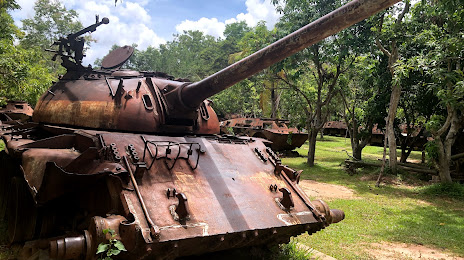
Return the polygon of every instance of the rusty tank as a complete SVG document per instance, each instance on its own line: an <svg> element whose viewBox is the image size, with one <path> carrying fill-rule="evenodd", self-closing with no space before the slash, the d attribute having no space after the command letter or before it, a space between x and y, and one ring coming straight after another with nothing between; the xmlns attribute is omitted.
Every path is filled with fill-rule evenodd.
<svg viewBox="0 0 464 260"><path fill-rule="evenodd" d="M304 144L308 137L307 133L300 131L294 127L288 127L290 120L266 118L235 118L219 122L221 133L260 138L268 140L268 146L275 151L290 151L300 147Z"/></svg>
<svg viewBox="0 0 464 260"><path fill-rule="evenodd" d="M7 101L6 105L0 107L0 127L4 127L21 124L25 123L31 120L33 112L32 108L27 102L21 101Z"/></svg>
<svg viewBox="0 0 464 260"><path fill-rule="evenodd" d="M221 136L219 132L219 120L207 98L283 59L393 4L399 0L356 0L340 8L244 59L198 82L183 82L162 73L129 71L119 69L134 51L128 45L115 50L103 60L101 69L81 66L84 44L82 34L95 31L98 26L109 23L107 17L78 32L59 39L57 53L68 72L42 95L34 109L31 122L1 128L1 136L6 148L0 153L0 212L5 212L10 243L25 243L21 255L26 258L44 254L53 259L96 259L98 249L103 249L103 253L110 253L109 241L120 241L127 250L111 257L123 259L168 259L223 250L289 242L290 237L306 232L311 234L343 219L344 211L331 209L322 200L310 200L298 185L300 173L282 164L277 155L258 138Z"/></svg>

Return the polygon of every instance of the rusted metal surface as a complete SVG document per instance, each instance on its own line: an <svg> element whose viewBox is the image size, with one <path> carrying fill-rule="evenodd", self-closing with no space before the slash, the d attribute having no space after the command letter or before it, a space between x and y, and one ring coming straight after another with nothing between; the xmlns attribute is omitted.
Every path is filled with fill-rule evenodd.
<svg viewBox="0 0 464 260"><path fill-rule="evenodd" d="M102 61L102 68L107 69L111 69L119 67L123 65L132 55L134 51L134 48L130 46L124 46L124 47L116 49L115 51L111 52L111 54L106 56Z"/></svg>
<svg viewBox="0 0 464 260"><path fill-rule="evenodd" d="M0 136L7 146L1 154L0 184L10 192L1 192L0 207L8 209L9 235L11 242L26 241L24 255L32 255L35 250L44 249L53 257L59 259L95 259L98 245L112 238L102 230L110 228L129 251L118 256L125 259L139 259L154 258L167 259L228 249L288 242L291 237L306 232L311 234L343 219L345 214L339 210L332 210L322 201L311 201L298 185L301 173L283 165L275 153L260 138L219 135L219 123L208 97L276 62L396 2L375 0L365 1L354 1L240 62L202 81L193 84L158 72L141 72L121 70L95 70L81 65L83 44L82 34L109 22L107 17L78 32L55 42L67 73L41 97L33 113L33 122L9 125L0 129ZM117 49L115 55L108 58L109 67L121 66L124 49ZM269 129L269 133L285 136L285 143L290 133L296 137L295 131L288 129Z"/></svg>
<svg viewBox="0 0 464 260"><path fill-rule="evenodd" d="M341 136L346 136L348 135L346 122L342 121L327 121L323 126L323 131L324 135Z"/></svg>
<svg viewBox="0 0 464 260"><path fill-rule="evenodd" d="M222 121L220 125L221 133L230 134L243 135L253 137L258 137L266 139L270 141L270 146L272 149L277 151L292 150L301 146L307 139L307 133L302 132L295 128L290 128L286 125L290 122L287 120L258 118L236 118ZM233 130L231 134L229 130Z"/></svg>
<svg viewBox="0 0 464 260"><path fill-rule="evenodd" d="M33 110L28 103L21 101L8 101L4 107L0 107L0 127L5 128L11 125L23 124L31 120Z"/></svg>
<svg viewBox="0 0 464 260"><path fill-rule="evenodd" d="M293 171L281 165L279 159L258 139L245 138L241 139L217 137L176 137L90 131L80 132L71 138L56 138L58 148L46 150L40 146L52 143L47 140L30 143L14 148L22 153L23 158L31 158L38 163L53 160L54 164L46 163L46 167L32 167L36 162L26 163L24 172L30 189L35 192L33 197L38 204L47 207L58 206L62 199L68 202L79 201L78 205L85 206L92 217L99 211L90 204L112 205L104 211L110 212L120 220L116 225L125 234L119 234L123 242L130 245L135 241L143 241L143 246L135 244L127 257L139 258L146 254L165 254L166 258L245 246L282 242L305 231L316 232L331 223L320 218L321 214L307 198L300 198L301 190L296 188L298 179ZM86 240L96 236L95 219L89 219L83 223L90 222L84 230L92 234L87 239L85 235L58 238L51 241L54 254L61 256L67 244L70 248L67 252L74 252L87 243L96 248L96 240ZM40 233L53 233L66 226L65 220L80 210L80 206L55 213L56 225L49 230L41 230ZM95 137L93 146L85 145L78 149L70 150L70 146L77 147L74 142L82 135ZM115 192L116 196L100 196L98 202L93 201L95 194L82 194L98 189ZM76 160L83 166L78 173L66 171ZM98 147L99 151L95 157L82 157L88 151ZM142 165L146 166L143 174L136 179L135 171ZM44 176L40 185L33 177L30 168L35 168L34 176ZM96 163L107 167L84 167ZM276 192L269 189L271 185L284 192ZM88 252L83 249L78 253L84 255ZM260 150L261 156L257 155L256 150ZM70 253L66 259L75 255Z"/></svg>
<svg viewBox="0 0 464 260"><path fill-rule="evenodd" d="M150 73L138 74L134 76L132 72L123 71L118 73L114 72L109 75L102 72L95 72L81 77L77 80L61 80L50 88L50 92L45 92L37 104L32 119L36 122L100 129L137 132L160 133L166 132L204 134L219 134L219 126L217 117L211 106L211 101L205 100L198 111L194 111L185 115L178 115L167 112L172 109L162 93L175 86L179 86L185 83L165 78L152 78ZM177 116L178 121L170 118Z"/></svg>

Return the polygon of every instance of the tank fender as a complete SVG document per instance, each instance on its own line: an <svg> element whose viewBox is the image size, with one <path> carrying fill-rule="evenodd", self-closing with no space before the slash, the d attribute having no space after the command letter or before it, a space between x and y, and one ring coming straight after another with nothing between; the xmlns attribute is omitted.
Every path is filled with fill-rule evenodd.
<svg viewBox="0 0 464 260"><path fill-rule="evenodd" d="M54 162L47 162L43 177L42 183L35 196L36 203L42 204L59 197L69 192L75 191L83 188L88 187L89 183L94 183L99 179L112 174L122 174L127 173L119 163L101 163L94 173L84 174L78 174L65 171L64 169L60 167Z"/></svg>

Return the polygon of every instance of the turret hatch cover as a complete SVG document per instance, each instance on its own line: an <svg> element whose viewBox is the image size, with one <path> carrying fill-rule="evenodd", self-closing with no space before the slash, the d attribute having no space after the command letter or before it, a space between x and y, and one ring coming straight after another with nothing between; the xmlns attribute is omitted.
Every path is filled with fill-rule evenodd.
<svg viewBox="0 0 464 260"><path fill-rule="evenodd" d="M127 46L120 47L112 51L106 56L103 58L101 67L103 68L101 69L111 69L119 67L123 65L132 55L134 51L134 48L126 45Z"/></svg>

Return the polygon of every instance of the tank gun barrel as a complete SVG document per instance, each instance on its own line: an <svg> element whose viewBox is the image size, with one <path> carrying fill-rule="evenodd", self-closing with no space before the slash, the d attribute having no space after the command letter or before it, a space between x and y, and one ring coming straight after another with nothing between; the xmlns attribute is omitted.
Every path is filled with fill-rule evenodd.
<svg viewBox="0 0 464 260"><path fill-rule="evenodd" d="M298 52L372 15L387 8L401 0L354 0L281 39L249 56L200 81L191 84L186 86L181 89L179 98L184 105L191 108L198 107L201 102L212 95L216 94L229 87Z"/></svg>
<svg viewBox="0 0 464 260"><path fill-rule="evenodd" d="M109 19L106 17L102 18L102 19L100 22L98 17L97 15L96 19L96 23L85 28L75 33L71 34L70 33L67 37L68 39L72 39L77 37L88 32L94 32L98 26L99 26L103 24L107 24L109 23Z"/></svg>
<svg viewBox="0 0 464 260"><path fill-rule="evenodd" d="M99 22L99 17L97 14L95 24L89 26L75 33L70 34L66 37L61 37L51 45L55 45L59 46L57 50L52 50L46 49L46 51L54 52L55 54L51 60L55 60L57 56L61 56L62 60L62 66L66 68L68 71L83 70L81 63L84 56L84 45L85 39L82 37L78 37L85 33L90 32L94 32L98 26L109 23L109 19L105 17Z"/></svg>

